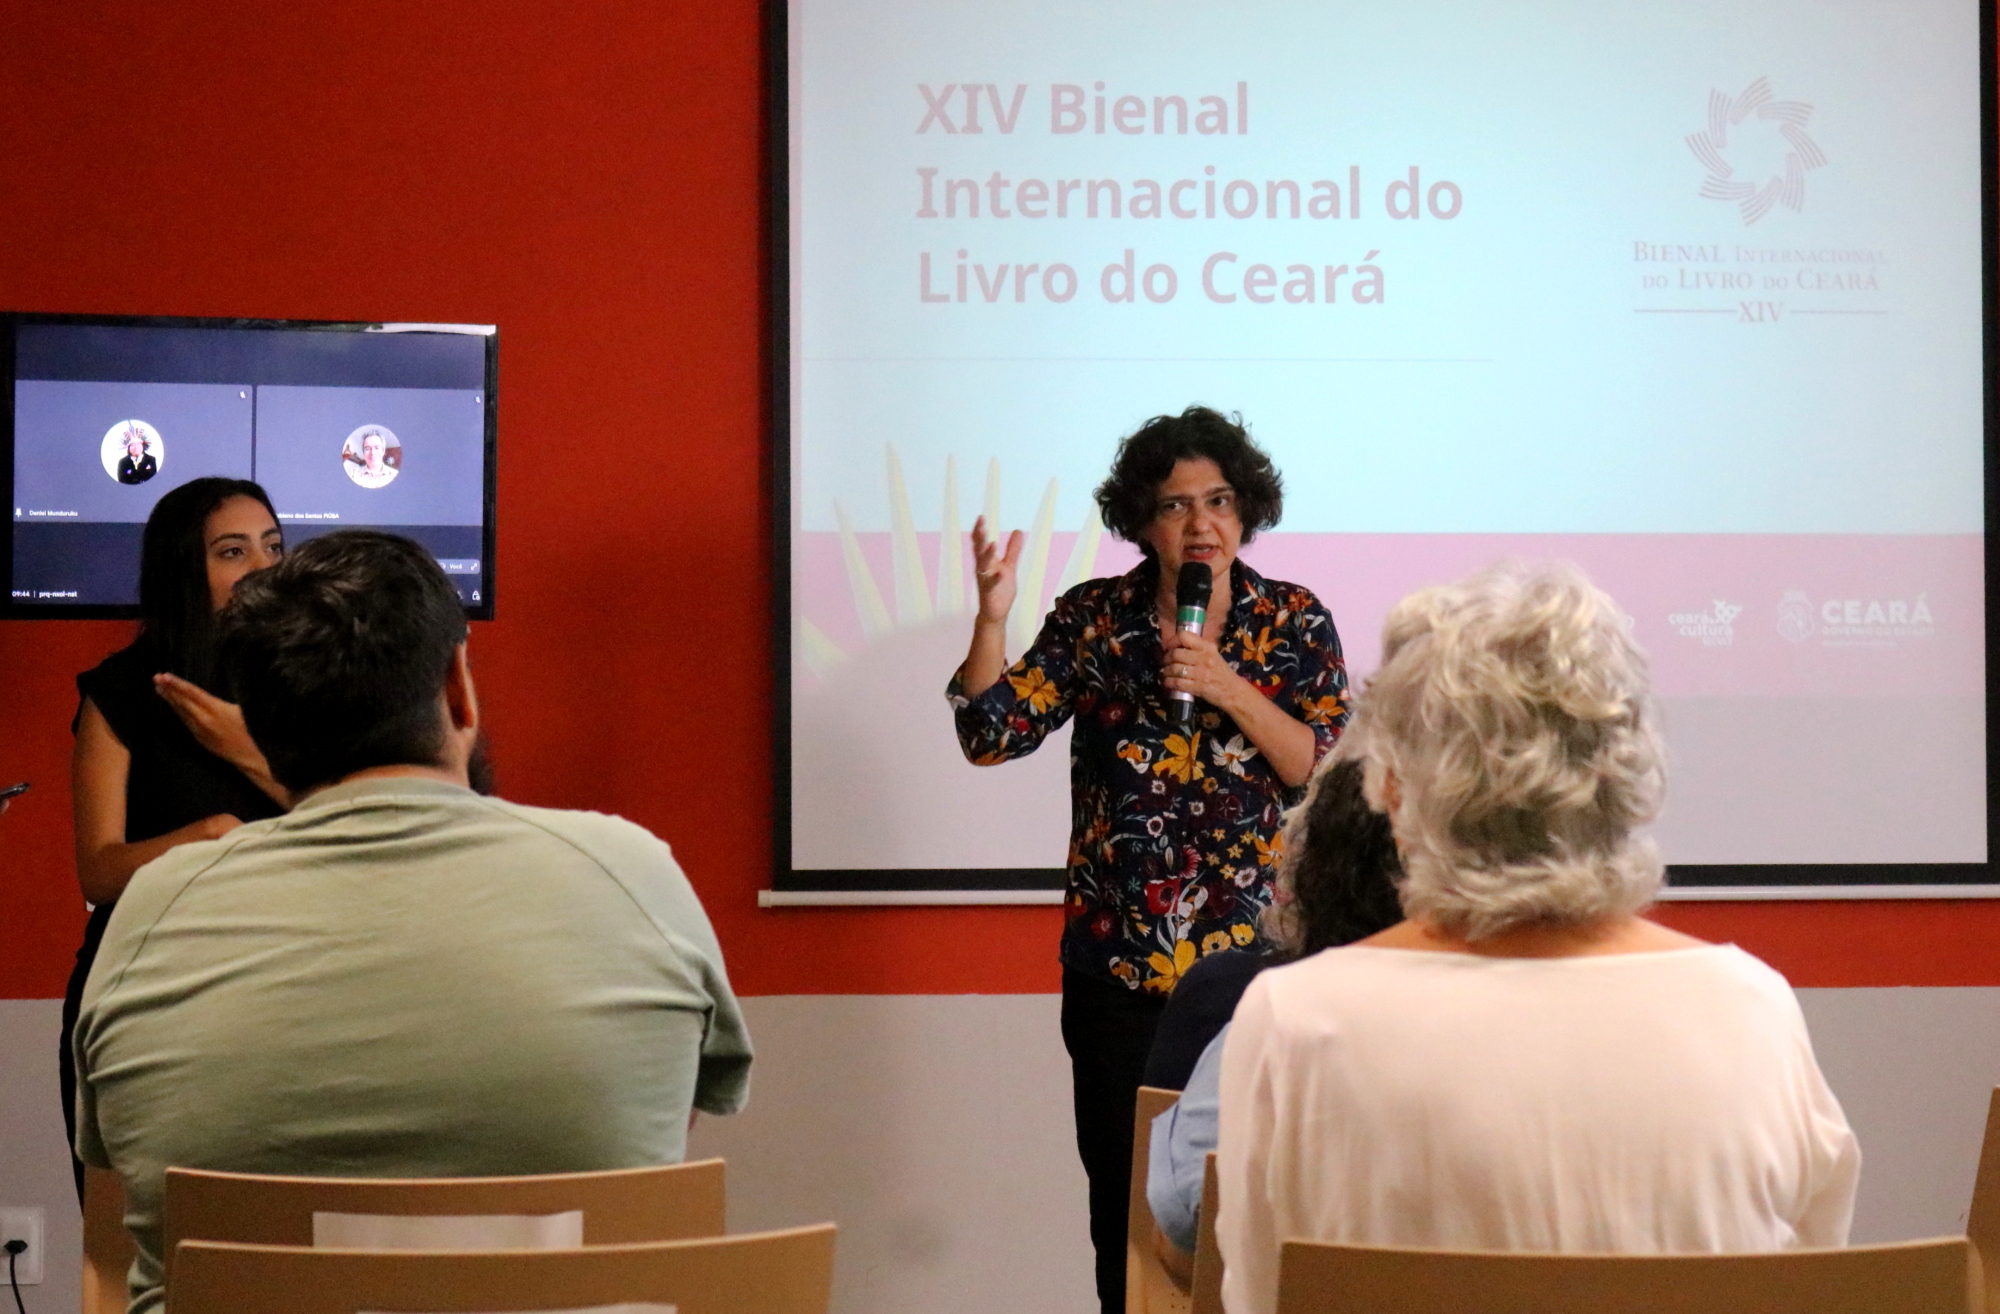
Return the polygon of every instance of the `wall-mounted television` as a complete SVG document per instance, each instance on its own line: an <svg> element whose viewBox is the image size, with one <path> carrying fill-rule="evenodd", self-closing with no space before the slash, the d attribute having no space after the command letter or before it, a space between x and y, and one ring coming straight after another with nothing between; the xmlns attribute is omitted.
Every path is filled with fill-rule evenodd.
<svg viewBox="0 0 2000 1314"><path fill-rule="evenodd" d="M471 619L493 617L497 335L493 326L26 314L0 315L0 367L6 370L0 470L7 482L13 526L0 545L0 570L10 583L2 614L14 617L136 617L140 542L145 521L162 494L196 477L219 475L255 480L269 493L289 546L340 528L377 528L405 535L430 549L458 589Z"/></svg>

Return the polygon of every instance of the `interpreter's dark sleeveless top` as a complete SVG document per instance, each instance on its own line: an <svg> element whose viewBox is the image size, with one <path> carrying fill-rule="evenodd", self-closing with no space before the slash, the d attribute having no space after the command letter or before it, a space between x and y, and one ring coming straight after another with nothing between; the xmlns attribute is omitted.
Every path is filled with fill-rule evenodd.
<svg viewBox="0 0 2000 1314"><path fill-rule="evenodd" d="M282 809L232 765L204 749L154 687L151 677L164 666L151 658L143 641L121 650L77 678L78 693L92 702L131 757L127 780L125 842L134 843L154 838L211 815L226 813L248 822L281 815Z"/></svg>
<svg viewBox="0 0 2000 1314"><path fill-rule="evenodd" d="M76 679L80 697L90 699L130 756L126 790L125 843L136 843L157 837L212 815L229 813L245 823L280 815L284 810L236 768L203 748L152 684L152 675L163 668L141 640L115 653ZM115 903L107 902L93 908L65 994L59 1067L67 1128L74 1141L74 1067L70 1045L82 993ZM79 1198L82 1190L82 1164L75 1165ZM81 701L71 729L80 728Z"/></svg>

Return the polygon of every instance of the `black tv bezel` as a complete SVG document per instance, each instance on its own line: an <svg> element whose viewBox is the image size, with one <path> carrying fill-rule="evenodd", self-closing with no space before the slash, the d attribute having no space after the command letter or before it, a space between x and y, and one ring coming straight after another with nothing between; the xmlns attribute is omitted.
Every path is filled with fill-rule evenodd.
<svg viewBox="0 0 2000 1314"><path fill-rule="evenodd" d="M765 334L772 561L772 886L772 904L1025 903L1008 895L1055 893L1066 887L1062 868L796 870L791 860L792 505L790 12L787 0L764 0L764 180ZM2000 0L1978 0L1981 144L1984 563L1985 568L1987 863L1668 864L1664 898L1698 900L2000 898L2000 882L1990 870L2000 856L2000 697L1996 697L1994 656L2000 641L2000 541L1992 531L2000 501L2000 267L2000 29L1995 29Z"/></svg>
<svg viewBox="0 0 2000 1314"><path fill-rule="evenodd" d="M15 478L15 414L16 329L24 325L52 325L233 330L271 330L376 334L431 331L411 321L338 321L260 318L27 312L0 312L0 387L4 387L4 401L0 401L0 478L12 506ZM497 483L498 329L489 327L483 334L485 380L483 394L484 485L482 491L481 602L464 604L467 620L494 620L497 595L495 560ZM0 620L100 619L135 620L140 615L136 604L33 602L0 595ZM9 533L0 536L0 579L13 580L14 537L11 516Z"/></svg>

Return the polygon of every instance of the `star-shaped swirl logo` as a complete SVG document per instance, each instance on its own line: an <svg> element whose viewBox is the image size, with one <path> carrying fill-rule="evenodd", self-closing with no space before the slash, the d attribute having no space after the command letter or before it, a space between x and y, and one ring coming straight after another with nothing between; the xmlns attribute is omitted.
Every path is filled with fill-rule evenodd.
<svg viewBox="0 0 2000 1314"><path fill-rule="evenodd" d="M1810 103L1775 100L1767 78L1759 77L1733 99L1718 89L1710 92L1707 130L1686 137L1687 145L1708 172L1699 193L1702 198L1736 202L1747 226L1758 222L1778 203L1797 213L1803 208L1805 174L1827 163L1825 155L1804 129L1815 108ZM1731 133L1753 115L1760 120L1774 121L1786 147L1782 172L1761 183L1739 178L1727 158Z"/></svg>

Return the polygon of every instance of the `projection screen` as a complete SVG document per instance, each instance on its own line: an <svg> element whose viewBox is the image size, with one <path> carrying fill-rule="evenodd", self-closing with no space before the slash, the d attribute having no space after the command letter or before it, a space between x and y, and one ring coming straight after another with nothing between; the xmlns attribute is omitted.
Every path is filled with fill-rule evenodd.
<svg viewBox="0 0 2000 1314"><path fill-rule="evenodd" d="M781 106L773 128L781 599L777 901L1055 901L1069 829L1067 731L1025 760L982 770L961 757L943 688L966 651L974 595L966 535L976 515L1028 539L1008 653L1022 652L1056 593L1139 560L1101 529L1092 497L1122 434L1196 402L1238 413L1285 475L1284 520L1243 553L1259 572L1311 587L1334 615L1357 689L1376 663L1383 614L1403 594L1503 558L1574 560L1621 603L1650 657L1671 753L1668 807L1655 829L1681 892L1988 893L1985 475L1992 28L1973 0L1583 0L1052 4L954 0L793 0L772 52Z"/></svg>

